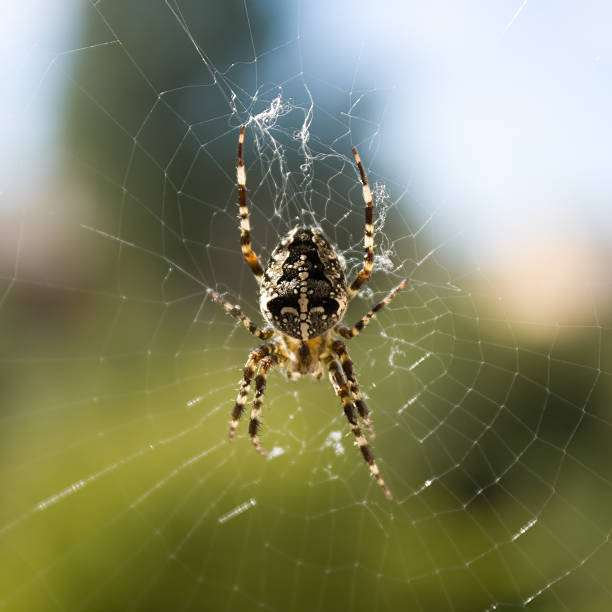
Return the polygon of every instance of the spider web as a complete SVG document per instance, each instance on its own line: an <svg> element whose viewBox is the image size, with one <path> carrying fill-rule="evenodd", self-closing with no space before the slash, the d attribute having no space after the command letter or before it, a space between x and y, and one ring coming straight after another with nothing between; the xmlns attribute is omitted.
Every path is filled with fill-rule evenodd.
<svg viewBox="0 0 612 612"><path fill-rule="evenodd" d="M21 12L6 9L9 63L3 118L8 136L3 157L0 323L2 331L1 603L6 610L609 610L611 604L609 258L601 240L610 221L597 202L606 201L609 160L599 148L610 92L589 99L587 85L605 78L596 71L610 59L603 7L576 16L565 6L553 10L522 2L493 13L478 6L425 8L391 3L373 21L344 3L228 2L203 8L200 2L65 3L60 17L33 0ZM355 449L338 399L325 379L288 382L278 372L271 372L264 405L262 444L271 452L267 460L257 456L247 436L245 419L232 446L225 439L244 359L258 341L239 326L206 293L215 288L258 323L257 285L239 250L235 156L239 127L246 124L245 158L255 250L265 262L282 235L298 223L318 226L338 249L351 279L362 264L363 202L350 148L357 145L372 185L376 210L375 275L351 304L345 322L353 323L404 277L410 285L349 347L374 420L376 437L371 443L383 475L395 495L389 504ZM544 48L562 53L553 45L587 26L589 43L580 37L559 56L571 82L586 93L577 102L570 94L564 141L580 153L546 157L558 144L555 118L566 106L541 114L546 98L529 97L532 61L516 50L538 57L547 70L552 61ZM499 118L469 87L498 62L504 75L491 81L491 108L509 92L499 84L509 80L517 124L505 106ZM462 159L434 155L442 141ZM439 107L456 107L460 122L450 122ZM540 36L545 23L557 28L545 45ZM501 147L488 156L489 130ZM590 125L572 104L587 106Z"/></svg>

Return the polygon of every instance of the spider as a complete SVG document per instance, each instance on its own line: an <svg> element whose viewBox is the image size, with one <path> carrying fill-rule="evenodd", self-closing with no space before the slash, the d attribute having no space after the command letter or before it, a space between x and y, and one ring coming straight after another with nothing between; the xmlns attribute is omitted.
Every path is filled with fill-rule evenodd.
<svg viewBox="0 0 612 612"><path fill-rule="evenodd" d="M381 474L363 431L362 426L374 437L368 410L361 393L353 365L344 343L339 337L352 339L404 288L408 279L404 280L350 328L341 322L349 300L353 299L372 274L374 258L374 238L372 194L356 148L351 149L361 178L365 208L364 258L362 268L352 283L348 285L338 255L318 228L296 227L287 234L273 252L265 270L251 247L249 210L247 204L246 173L243 161L243 148L245 129L243 125L238 142L237 177L241 242L241 250L257 281L260 291L259 309L269 326L261 329L244 314L239 307L230 303L213 290L208 290L209 295L254 335L265 342L250 352L246 362L231 420L228 438L232 441L246 405L253 377L256 383L249 427L249 433L256 450L265 457L258 435L268 372L274 367L283 368L290 381L309 374L320 380L326 366L333 389L340 399L355 440L372 474L389 500L392 495Z"/></svg>

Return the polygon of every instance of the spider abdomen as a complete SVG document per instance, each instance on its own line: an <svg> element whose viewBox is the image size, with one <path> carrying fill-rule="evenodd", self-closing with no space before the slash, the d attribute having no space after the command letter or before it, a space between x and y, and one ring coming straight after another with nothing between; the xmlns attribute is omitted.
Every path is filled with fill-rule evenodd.
<svg viewBox="0 0 612 612"><path fill-rule="evenodd" d="M261 287L260 308L263 315L274 328L291 337L304 340L320 336L341 320L347 305L347 286L342 266L336 253L330 244L317 229L303 228L298 227L293 229L273 252L269 263L264 273Z"/></svg>

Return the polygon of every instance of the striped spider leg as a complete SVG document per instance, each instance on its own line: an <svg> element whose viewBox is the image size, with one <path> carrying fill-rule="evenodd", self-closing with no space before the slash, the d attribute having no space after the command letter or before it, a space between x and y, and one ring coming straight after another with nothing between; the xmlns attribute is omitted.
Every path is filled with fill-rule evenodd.
<svg viewBox="0 0 612 612"><path fill-rule="evenodd" d="M352 152L359 171L362 187L363 197L365 206L364 257L363 265L362 269L347 290L347 296L349 300L356 296L362 286L370 277L373 271L374 257L374 236L373 213L373 206L372 195L361 160L356 148L353 147Z"/></svg>
<svg viewBox="0 0 612 612"><path fill-rule="evenodd" d="M362 268L348 289L347 294L349 300L353 299L359 292L362 286L372 275L374 260L374 214L372 193L357 149L353 147L352 151L359 173L362 186L362 193L365 206L364 249L364 258ZM342 353L338 353L361 419L373 438L375 437L369 416L369 411L362 397L354 372L352 362L348 356L344 344L338 343L343 347ZM367 314L350 329L339 322L333 330L349 340L359 333L375 315L391 301L407 283L407 278L401 284L390 292L385 298L370 309Z"/></svg>
<svg viewBox="0 0 612 612"><path fill-rule="evenodd" d="M258 364L270 355L275 355L276 345L272 342L266 342L251 352L245 366L237 398L232 414L229 436L230 442L234 438L236 429L245 408L252 380L258 368ZM209 295L224 308L227 312L238 320L250 333L263 340L269 340L274 334L274 330L269 328L261 329L246 316L237 305L233 305L226 300L213 290L208 290ZM262 398L257 415L260 415ZM261 448L256 442L256 446L261 453ZM263 385L265 388L265 373ZM260 395L263 396L263 386ZM267 374L268 365L265 370Z"/></svg>
<svg viewBox="0 0 612 612"><path fill-rule="evenodd" d="M230 425L229 438L232 442L240 419L245 409L252 380L259 368L261 373L260 363L265 362L268 356L275 354L276 350L276 345L272 342L268 342L251 351L244 367L243 374L235 404L232 413L232 420ZM259 389L260 401L257 407L254 405L251 417L251 421L255 423L251 434L251 425L249 429L255 446L263 455L257 436L257 431L259 423L259 416L261 412L261 406L263 399L263 387L265 387L265 375L263 379L263 384L259 381ZM266 372L272 364L272 360L267 360L271 363L266 368ZM258 382L256 377L256 387Z"/></svg>
<svg viewBox="0 0 612 612"><path fill-rule="evenodd" d="M392 499L392 495L381 474L369 445L359 426L355 409L355 405L351 398L351 395L343 369L339 361L329 353L323 356L328 368L330 381L336 393L340 397L347 420L355 438L355 443L359 448L364 460L368 463L371 473L383 490L388 500Z"/></svg>
<svg viewBox="0 0 612 612"><path fill-rule="evenodd" d="M338 356L352 396L356 407L363 423L372 438L376 437L369 416L369 411L361 393L354 369L354 366L344 343L339 340L335 340L332 344L332 350Z"/></svg>
<svg viewBox="0 0 612 612"><path fill-rule="evenodd" d="M255 387L254 400L249 427L249 434L253 444L258 452L263 456L267 456L267 452L262 447L258 435L261 424L260 420L263 404L264 391L265 391L268 370L279 363L280 358L278 354L272 352L269 356L262 358L259 364L257 375L255 379Z"/></svg>
<svg viewBox="0 0 612 612"><path fill-rule="evenodd" d="M408 279L404 279L401 283L390 291L387 296L377 303L358 321L351 327L349 327L339 322L334 328L335 331L346 339L351 339L359 334L364 328L376 315L379 312L392 301L405 286L408 283Z"/></svg>
<svg viewBox="0 0 612 612"><path fill-rule="evenodd" d="M245 131L245 127L242 126L239 136L238 149L237 172L237 180L239 199L239 214L241 237L241 250L258 283L261 284L264 271L257 256L252 249L250 234L251 230L249 212L247 201L246 176L246 172L243 161L243 147Z"/></svg>

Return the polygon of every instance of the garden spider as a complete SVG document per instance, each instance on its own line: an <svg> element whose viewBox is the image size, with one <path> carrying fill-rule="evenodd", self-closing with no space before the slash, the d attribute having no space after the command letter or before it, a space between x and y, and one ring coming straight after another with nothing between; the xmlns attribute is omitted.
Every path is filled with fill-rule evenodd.
<svg viewBox="0 0 612 612"><path fill-rule="evenodd" d="M322 363L327 367L331 383L341 402L355 440L372 474L390 500L392 495L381 475L361 426L365 426L373 437L368 409L362 397L352 363L345 345L337 336L349 339L357 335L407 284L405 279L350 328L340 323L348 302L355 297L372 272L374 259L374 236L372 195L357 150L352 150L361 179L365 209L364 259L362 269L349 287L346 282L343 269L336 252L317 228L297 227L290 231L273 252L267 268L263 269L251 246L249 212L247 204L246 175L242 154L245 130L244 125L239 134L237 172L241 249L260 287L260 311L271 327L260 329L236 306L229 303L216 292L209 289L209 294L254 335L265 342L249 353L233 412L228 439L233 440L240 419L244 411L253 377L255 381L254 400L248 432L257 451L265 457L258 435L267 375L270 369L277 366L284 369L289 379L294 380L307 373L318 379L323 375Z"/></svg>

